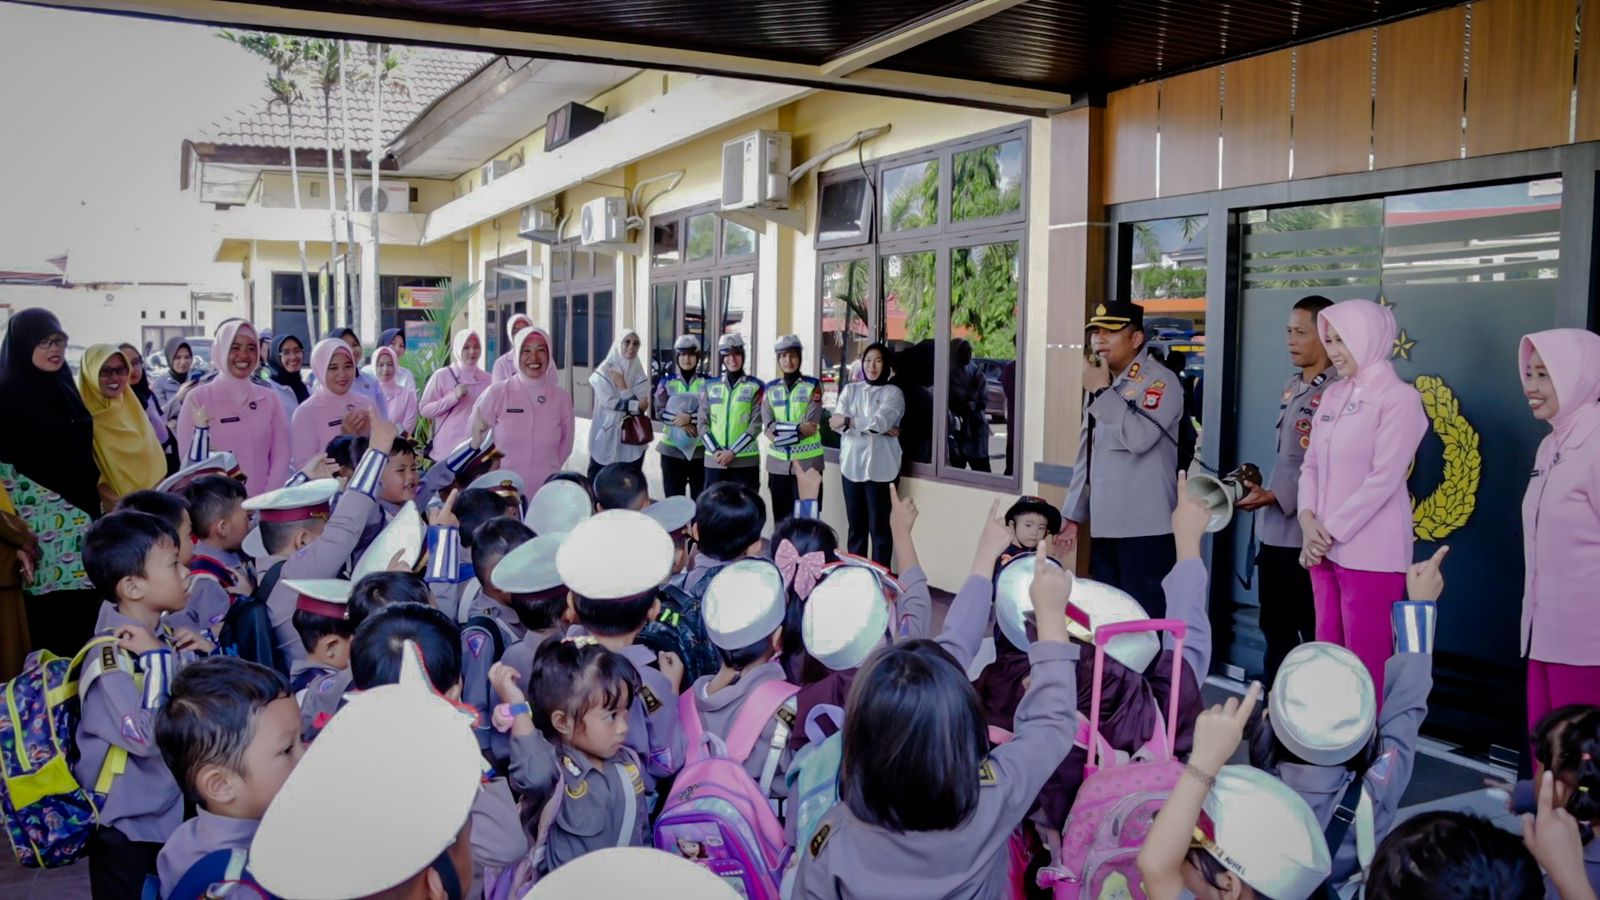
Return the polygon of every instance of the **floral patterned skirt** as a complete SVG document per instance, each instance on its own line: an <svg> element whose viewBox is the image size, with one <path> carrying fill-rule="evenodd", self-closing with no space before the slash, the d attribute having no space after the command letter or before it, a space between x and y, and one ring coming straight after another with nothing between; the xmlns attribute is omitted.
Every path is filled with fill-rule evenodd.
<svg viewBox="0 0 1600 900"><path fill-rule="evenodd" d="M16 507L18 515L25 520L39 542L40 553L34 581L25 588L30 595L39 596L59 591L87 589L91 587L82 564L81 539L91 520L89 514L67 502L58 494L16 471L10 464L0 463L0 479Z"/></svg>

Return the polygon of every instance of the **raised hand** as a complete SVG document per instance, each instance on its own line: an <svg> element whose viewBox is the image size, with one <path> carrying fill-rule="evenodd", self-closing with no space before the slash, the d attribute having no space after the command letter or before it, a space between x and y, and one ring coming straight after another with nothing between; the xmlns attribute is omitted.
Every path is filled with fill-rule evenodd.
<svg viewBox="0 0 1600 900"><path fill-rule="evenodd" d="M1431 558L1411 565L1406 572L1407 598L1414 601L1436 601L1444 589L1444 580L1441 570L1442 563L1450 549L1448 545L1441 545Z"/></svg>

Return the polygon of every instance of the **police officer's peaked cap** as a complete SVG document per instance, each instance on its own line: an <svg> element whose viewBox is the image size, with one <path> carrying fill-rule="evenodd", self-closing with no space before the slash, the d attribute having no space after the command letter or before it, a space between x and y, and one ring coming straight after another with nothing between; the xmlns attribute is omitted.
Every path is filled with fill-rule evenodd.
<svg viewBox="0 0 1600 900"><path fill-rule="evenodd" d="M1086 328L1099 328L1110 331L1119 331L1131 325L1138 329L1143 330L1144 311L1141 306L1130 301L1121 300L1101 301L1093 307Z"/></svg>

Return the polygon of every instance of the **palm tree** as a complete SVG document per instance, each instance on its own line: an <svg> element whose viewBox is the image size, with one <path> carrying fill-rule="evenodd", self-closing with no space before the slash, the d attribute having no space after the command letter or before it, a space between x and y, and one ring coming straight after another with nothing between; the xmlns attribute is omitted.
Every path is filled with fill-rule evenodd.
<svg viewBox="0 0 1600 900"><path fill-rule="evenodd" d="M345 66L349 42L341 38L338 43L338 65L344 76L340 88L341 123L345 188L346 232L346 252L345 267L341 278L345 292L348 297L350 256L357 252L354 221L356 206L348 98L360 76L358 70ZM348 305L340 305L340 325L348 325L345 316Z"/></svg>
<svg viewBox="0 0 1600 900"><path fill-rule="evenodd" d="M345 285L338 274L341 269L339 244L332 120L332 96L335 89L341 86L344 75L338 45L332 39L311 39L306 42L305 61L308 75L322 96L324 117L324 143L330 235L329 262L329 276L333 284L334 322L343 326L346 295ZM319 310L324 322L328 322L328 297L324 294L319 300Z"/></svg>
<svg viewBox="0 0 1600 900"><path fill-rule="evenodd" d="M301 97L296 71L306 52L306 42L301 38L258 32L242 32L220 31L220 37L265 60L274 69L265 82L271 96L270 104L282 104L285 113L288 137L291 184L294 209L302 209L298 176L297 153L298 148L294 129L293 106ZM300 238L297 242L301 270L303 295L308 315L314 322L311 283L304 240Z"/></svg>
<svg viewBox="0 0 1600 900"><path fill-rule="evenodd" d="M379 267L380 237L379 215L381 194L380 179L380 166L385 152L382 115L383 92L390 89L403 94L407 88L398 73L401 57L388 45L372 42L368 46L372 69L368 80L372 98L372 114L369 155L371 203L370 208L370 263L366 254L363 258L362 301L362 311L371 310L376 318L379 308L380 271Z"/></svg>

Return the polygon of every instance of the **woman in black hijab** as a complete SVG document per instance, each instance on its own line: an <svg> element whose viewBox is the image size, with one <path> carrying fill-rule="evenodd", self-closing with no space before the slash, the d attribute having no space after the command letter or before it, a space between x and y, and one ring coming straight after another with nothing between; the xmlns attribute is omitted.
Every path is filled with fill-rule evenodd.
<svg viewBox="0 0 1600 900"><path fill-rule="evenodd" d="M293 334L284 334L274 339L267 357L267 362L271 372L270 380L288 388L294 393L297 404L306 400L309 395L309 391L302 378L302 369L305 358L305 351L303 342ZM285 362L283 356L285 347L292 344L289 348L295 359L290 363Z"/></svg>
<svg viewBox="0 0 1600 900"><path fill-rule="evenodd" d="M101 515L100 474L93 455L93 420L82 400L65 359L68 339L55 315L41 309L27 309L10 318L0 352L0 472L15 507L39 541L39 557L26 606L34 645L65 655L75 654L91 636L100 604L83 571L80 537L90 522Z"/></svg>

